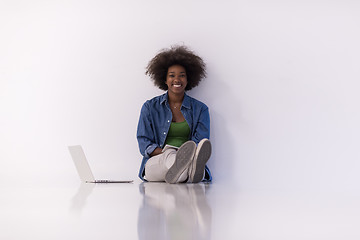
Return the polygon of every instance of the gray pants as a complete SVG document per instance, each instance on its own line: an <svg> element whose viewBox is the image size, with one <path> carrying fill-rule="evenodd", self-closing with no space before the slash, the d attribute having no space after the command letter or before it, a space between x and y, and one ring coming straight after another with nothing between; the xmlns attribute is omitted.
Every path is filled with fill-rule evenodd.
<svg viewBox="0 0 360 240"><path fill-rule="evenodd" d="M147 162L145 166L145 177L147 181L161 182L165 181L165 176L168 171L173 164L174 164L176 156L176 150L174 149L168 149L163 153L150 158ZM184 182L188 177L188 170L186 170L179 178L177 182Z"/></svg>

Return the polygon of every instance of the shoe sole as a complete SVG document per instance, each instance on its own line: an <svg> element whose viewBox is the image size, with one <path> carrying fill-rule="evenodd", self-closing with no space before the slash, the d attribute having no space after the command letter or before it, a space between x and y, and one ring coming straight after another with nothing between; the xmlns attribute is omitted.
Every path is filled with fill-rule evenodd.
<svg viewBox="0 0 360 240"><path fill-rule="evenodd" d="M211 155L212 148L211 144L209 140L205 140L205 141L200 144L199 143L198 149L200 150L197 150L194 158L194 164L195 164L193 168L190 176L190 180L192 183L196 183L200 182L203 178L205 169L205 166Z"/></svg>
<svg viewBox="0 0 360 240"><path fill-rule="evenodd" d="M184 143L178 150L176 154L176 158L174 163L170 168L166 174L165 177L165 181L168 183L176 183L183 172L188 169L188 167L191 163L193 159L195 154L196 146L195 142L191 141L187 141L189 142Z"/></svg>

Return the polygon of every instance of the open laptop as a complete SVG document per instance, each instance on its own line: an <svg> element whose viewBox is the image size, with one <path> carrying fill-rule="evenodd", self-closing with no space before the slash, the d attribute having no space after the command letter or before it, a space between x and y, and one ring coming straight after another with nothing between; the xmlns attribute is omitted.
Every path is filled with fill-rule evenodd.
<svg viewBox="0 0 360 240"><path fill-rule="evenodd" d="M131 183L134 181L132 180L125 180L121 181L115 180L95 180L95 179L92 172L85 155L81 145L77 145L75 146L68 146L71 155L75 165L81 181L88 183Z"/></svg>

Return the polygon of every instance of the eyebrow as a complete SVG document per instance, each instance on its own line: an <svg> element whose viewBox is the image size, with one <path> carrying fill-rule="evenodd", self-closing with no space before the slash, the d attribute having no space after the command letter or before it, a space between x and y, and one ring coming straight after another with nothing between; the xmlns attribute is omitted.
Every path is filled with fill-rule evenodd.
<svg viewBox="0 0 360 240"><path fill-rule="evenodd" d="M179 72L182 73L187 73L185 71L183 72ZM167 72L170 73L176 73L174 72Z"/></svg>

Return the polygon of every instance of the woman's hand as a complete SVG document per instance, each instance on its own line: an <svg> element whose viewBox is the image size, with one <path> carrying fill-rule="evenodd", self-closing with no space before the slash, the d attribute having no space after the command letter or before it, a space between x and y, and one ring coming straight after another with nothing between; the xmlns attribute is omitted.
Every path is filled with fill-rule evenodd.
<svg viewBox="0 0 360 240"><path fill-rule="evenodd" d="M150 155L152 157L158 155L162 153L162 148L157 147Z"/></svg>

